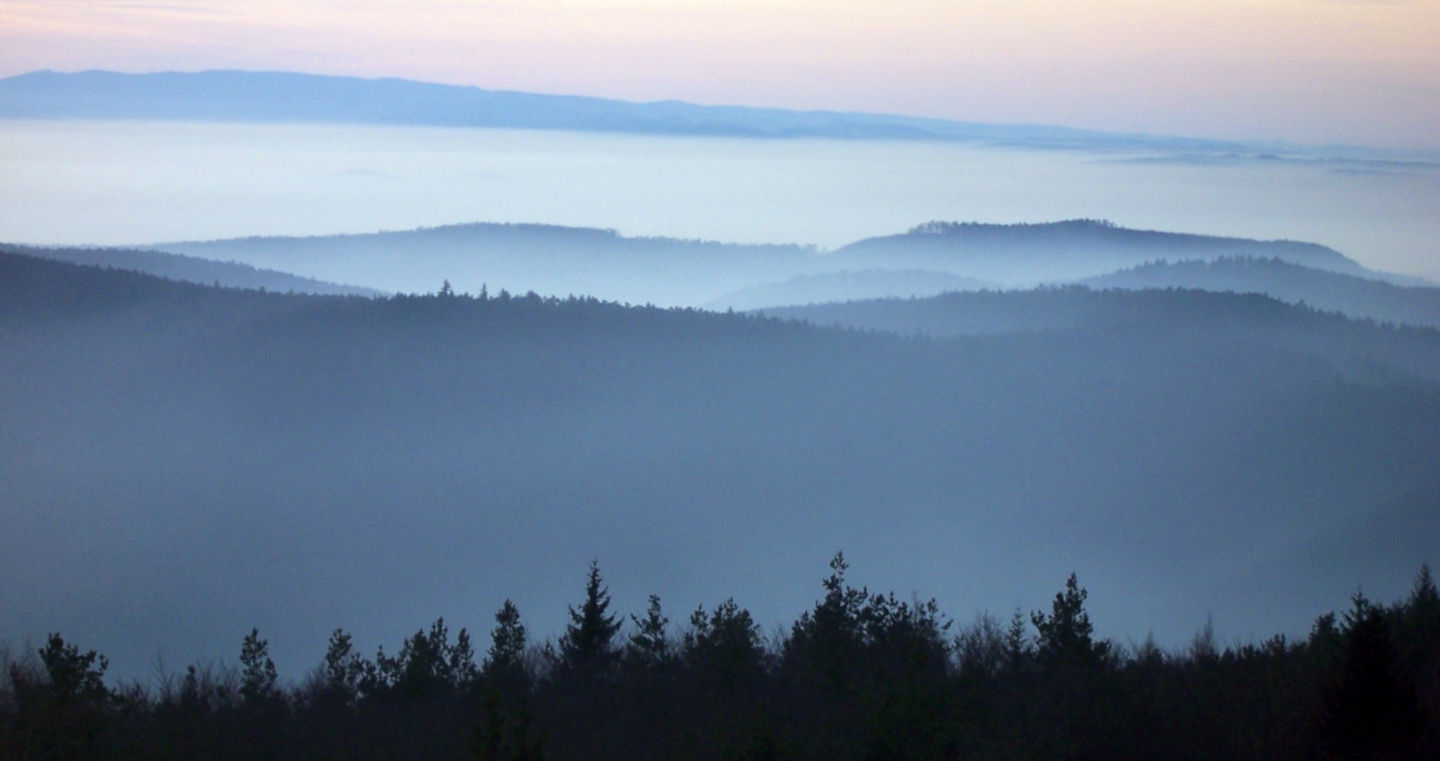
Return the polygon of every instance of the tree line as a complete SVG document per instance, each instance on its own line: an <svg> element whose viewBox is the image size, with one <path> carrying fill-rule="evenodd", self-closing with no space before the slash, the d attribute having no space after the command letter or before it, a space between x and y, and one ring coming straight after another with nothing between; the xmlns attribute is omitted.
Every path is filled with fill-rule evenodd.
<svg viewBox="0 0 1440 761"><path fill-rule="evenodd" d="M1385 606L1356 593L1348 610L1319 616L1307 638L1220 647L1208 627L1180 652L1098 639L1085 607L1087 592L1072 573L1047 609L999 620L987 615L958 629L933 600L904 600L851 585L843 555L836 554L822 583L822 596L786 629L769 638L735 599L695 610L678 626L653 595L644 614L618 615L596 564L589 566L582 603L569 609L569 623L557 640L533 642L515 605L507 600L495 615L487 646L437 620L402 641L398 649L365 657L342 629L332 632L323 661L299 682L282 683L258 629L242 636L238 662L189 666L183 674L162 674L156 685L106 683L106 658L51 633L42 648L7 658L0 686L0 758L13 759L396 759L1002 759L1411 759L1440 757L1440 599L1428 567L1422 567L1408 597Z"/></svg>

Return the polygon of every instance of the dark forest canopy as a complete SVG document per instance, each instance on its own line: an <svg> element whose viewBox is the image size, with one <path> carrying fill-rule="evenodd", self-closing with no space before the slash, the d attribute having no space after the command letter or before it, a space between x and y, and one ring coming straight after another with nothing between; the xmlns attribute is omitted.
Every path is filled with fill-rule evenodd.
<svg viewBox="0 0 1440 761"><path fill-rule="evenodd" d="M232 261L219 261L152 250L105 247L43 247L0 243L0 252L55 260L78 264L134 271L171 279L216 286L328 295L379 295L375 290L326 282L269 269L262 269Z"/></svg>
<svg viewBox="0 0 1440 761"><path fill-rule="evenodd" d="M945 292L997 288L999 284L940 271L901 269L868 269L864 270L846 270L808 275L799 275L783 281L753 286L735 291L703 306L709 309L720 310L733 309L741 311L781 306L844 302L854 300L894 297L902 298L930 296Z"/></svg>
<svg viewBox="0 0 1440 761"><path fill-rule="evenodd" d="M1440 755L1440 595L1425 565L1406 596L1387 606L1356 592L1345 612L1320 614L1303 636L1221 644L1208 624L1183 648L1117 642L1097 635L1086 589L1072 572L1049 603L1002 620L985 613L958 627L933 599L902 598L854 584L845 557L837 552L810 608L768 636L737 598L693 609L686 621L651 594L644 612L624 617L594 561L559 638L535 638L513 600L498 605L486 637L437 619L370 657L349 632L334 628L304 678L282 677L258 628L239 636L238 660L209 661L154 675L148 682L107 680L108 659L51 632L42 647L0 654L0 753L6 759L413 759L828 759L1194 759L1201 760L1422 759Z"/></svg>
<svg viewBox="0 0 1440 761"><path fill-rule="evenodd" d="M1434 334L1351 321L1258 297L1166 290L1135 296L1129 320L988 336L927 339L830 329L772 319L500 293L373 298L300 296L208 287L0 254L0 478L6 485L7 530L0 537L0 576L6 577L4 638L16 643L55 629L108 654L122 677L227 651L236 631L283 631L269 655L291 674L315 658L310 646L339 624L367 642L390 641L443 611L495 610L510 595L539 637L562 630L564 619L545 605L568 594L575 557L607 557L618 610L641 610L648 591L685 606L746 590L748 609L764 631L805 606L808 570L840 545L873 570L879 588L932 590L952 610L1007 610L1074 569L1107 594L1096 602L1097 636L1183 641L1212 612L1221 636L1307 631L1314 613L1358 587L1389 598L1440 543L1440 388L1406 346L1433 359ZM1077 290L1060 298L1108 304L1115 294ZM1023 305L1055 294L1013 294ZM1365 344L1394 351L1355 354Z"/></svg>

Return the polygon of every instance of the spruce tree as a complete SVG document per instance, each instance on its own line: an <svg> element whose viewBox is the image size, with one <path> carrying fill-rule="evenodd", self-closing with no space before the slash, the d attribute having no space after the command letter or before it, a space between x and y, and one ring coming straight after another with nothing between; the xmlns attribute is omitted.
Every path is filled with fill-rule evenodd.
<svg viewBox="0 0 1440 761"><path fill-rule="evenodd" d="M603 583L598 567L598 562L592 561L586 586L586 599L578 611L573 607L569 608L570 623L560 640L560 669L573 675L592 678L606 675L617 659L618 653L614 641L620 627L618 618L609 612L610 597Z"/></svg>

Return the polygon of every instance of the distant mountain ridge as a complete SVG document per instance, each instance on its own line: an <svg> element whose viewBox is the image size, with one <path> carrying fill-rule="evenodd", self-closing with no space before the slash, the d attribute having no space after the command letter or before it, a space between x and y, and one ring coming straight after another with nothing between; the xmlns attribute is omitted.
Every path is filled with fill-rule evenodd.
<svg viewBox="0 0 1440 761"><path fill-rule="evenodd" d="M976 141L1044 147L1141 147L1202 154L1257 155L1296 147L1277 144L1251 144L1191 138L1118 133L1055 126L980 123L885 114L703 105L674 101L639 103L593 97L494 90L391 78L369 79L288 72L219 70L195 72L124 73L108 71L57 72L40 70L0 80L0 117L315 122L575 130L662 134L776 138L814 137L856 139Z"/></svg>
<svg viewBox="0 0 1440 761"><path fill-rule="evenodd" d="M1276 258L1224 257L1208 261L1154 262L1081 281L1090 287L1137 289L1178 287L1241 293L1263 293L1286 302L1303 303L1311 307L1379 321L1440 328L1440 286L1403 286L1384 281L1303 266Z"/></svg>
<svg viewBox="0 0 1440 761"><path fill-rule="evenodd" d="M952 292L926 298L883 299L756 310L759 314L823 325L937 337L1032 334L1071 330L1095 336L1117 331L1132 334L1160 330L1173 333L1172 340L1182 346L1184 336L1198 332L1221 332L1237 343L1250 343L1263 334L1265 343L1324 357L1339 372L1364 381L1379 367L1387 382L1403 376L1440 384L1440 330L1423 327L1378 332L1373 325L1338 314L1290 305L1260 293L1237 293L1185 288L1166 288L1095 290L1081 285L1015 291ZM1322 346L1298 326L1326 325L1327 340Z"/></svg>
<svg viewBox="0 0 1440 761"><path fill-rule="evenodd" d="M342 280L397 293L430 293L448 280L456 290L471 293L506 290L556 296L583 295L628 303L697 306L733 290L818 268L820 258L812 248L796 245L753 245L653 237L628 237L607 229L516 223L469 223L402 231L305 237L274 237L159 243L154 248L192 256L238 261L326 280Z"/></svg>
<svg viewBox="0 0 1440 761"><path fill-rule="evenodd" d="M929 222L901 234L866 239L837 249L833 255L858 265L940 269L1017 286L1063 282L1102 274L1156 260L1198 259L1207 260L1228 256L1276 258L1311 267L1360 276L1383 278L1391 277L1368 269L1338 252L1321 244L1283 240L1271 241L1125 228L1104 220L1078 219L1046 223L996 224L983 223Z"/></svg>
<svg viewBox="0 0 1440 761"><path fill-rule="evenodd" d="M1209 260L1238 257L1271 258L1354 277L1412 284L1413 279L1370 270L1330 248L1315 243L1258 240L1130 229L1094 219L1038 224L927 223L902 234L865 239L827 253L802 245L727 244L711 241L623 236L613 230L534 224L472 223L403 231L305 237L270 237L152 244L160 250L217 260L231 260L329 281L346 282L390 292L433 292L447 279L459 291L477 292L483 287L558 296L581 294L632 303L719 308L752 308L818 301L921 295L980 287L1026 287L1041 283L1075 282L1156 261Z"/></svg>

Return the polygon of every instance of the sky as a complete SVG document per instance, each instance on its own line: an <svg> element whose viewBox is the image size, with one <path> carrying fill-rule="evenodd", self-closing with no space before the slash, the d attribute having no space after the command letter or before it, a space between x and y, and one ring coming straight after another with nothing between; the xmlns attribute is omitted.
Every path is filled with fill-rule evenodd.
<svg viewBox="0 0 1440 761"><path fill-rule="evenodd" d="M1440 0L307 0L0 0L0 77L38 69L147 71L234 68L410 78L483 87L621 98L887 112L978 121L1056 124L1110 130L1236 139L1440 150Z"/></svg>

